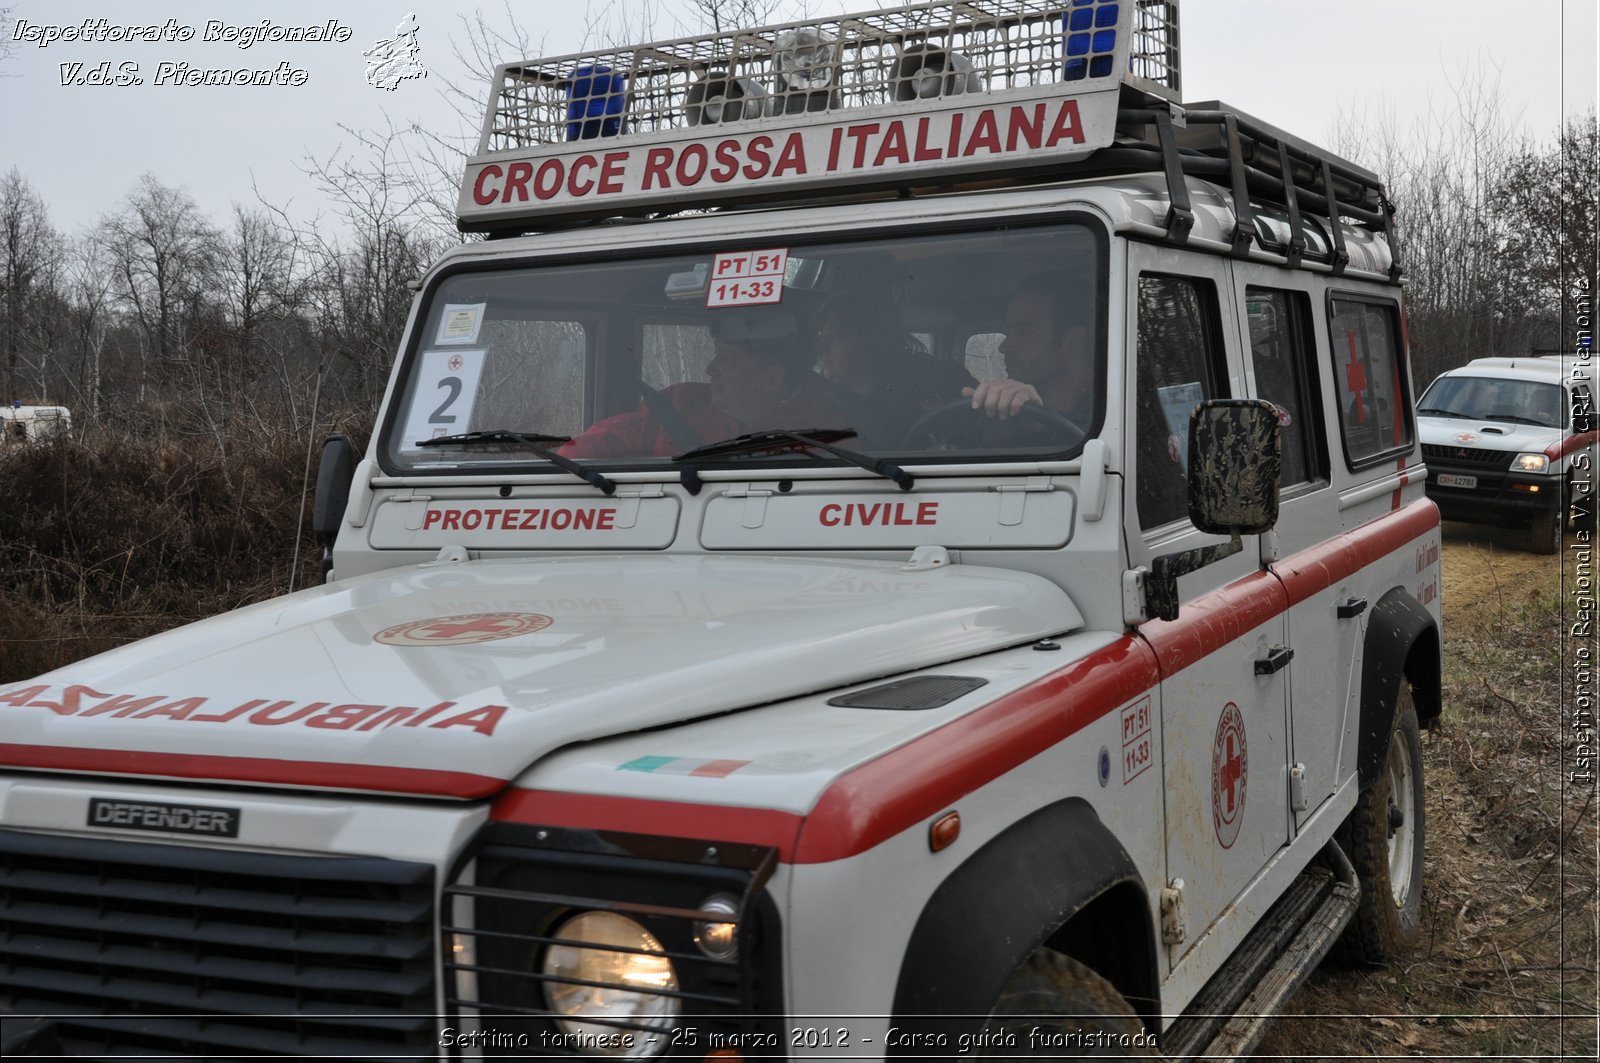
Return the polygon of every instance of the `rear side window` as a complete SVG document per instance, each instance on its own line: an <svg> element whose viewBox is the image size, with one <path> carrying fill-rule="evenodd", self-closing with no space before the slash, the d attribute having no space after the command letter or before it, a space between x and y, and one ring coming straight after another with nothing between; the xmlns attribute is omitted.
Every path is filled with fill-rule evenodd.
<svg viewBox="0 0 1600 1063"><path fill-rule="evenodd" d="M1341 434L1348 464L1353 469L1370 463L1385 455L1409 449L1413 440L1413 415L1403 367L1397 304L1387 301L1369 301L1346 296L1330 296L1330 334L1333 369L1340 402Z"/></svg>
<svg viewBox="0 0 1600 1063"><path fill-rule="evenodd" d="M1137 341L1137 503L1141 527L1149 529L1187 518L1187 468L1190 413L1200 402L1223 394L1222 349L1215 287L1206 279L1146 274L1139 278Z"/></svg>
<svg viewBox="0 0 1600 1063"><path fill-rule="evenodd" d="M1282 451L1280 489L1327 478L1327 463L1321 421L1309 302L1305 293L1252 287L1247 289L1246 307L1257 396L1275 404L1279 411Z"/></svg>

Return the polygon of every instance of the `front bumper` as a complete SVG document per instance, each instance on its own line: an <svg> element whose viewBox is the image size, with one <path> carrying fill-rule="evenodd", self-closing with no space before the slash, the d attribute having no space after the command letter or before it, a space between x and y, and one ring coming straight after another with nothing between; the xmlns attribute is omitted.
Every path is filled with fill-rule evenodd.
<svg viewBox="0 0 1600 1063"><path fill-rule="evenodd" d="M1426 494L1438 506L1443 519L1513 527L1526 527L1538 516L1562 505L1563 483L1560 474L1533 474L1510 471L1509 466L1513 454L1502 454L1503 463L1450 461L1428 456ZM1463 486L1469 478L1472 486Z"/></svg>

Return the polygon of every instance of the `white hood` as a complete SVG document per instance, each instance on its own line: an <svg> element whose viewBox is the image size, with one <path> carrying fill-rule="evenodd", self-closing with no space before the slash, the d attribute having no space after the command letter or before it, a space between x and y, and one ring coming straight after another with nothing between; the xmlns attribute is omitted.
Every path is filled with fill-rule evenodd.
<svg viewBox="0 0 1600 1063"><path fill-rule="evenodd" d="M1454 448L1503 451L1510 455L1528 452L1542 452L1563 438L1563 429L1553 427L1492 420L1418 415L1420 441L1425 444Z"/></svg>
<svg viewBox="0 0 1600 1063"><path fill-rule="evenodd" d="M0 689L0 753L12 765L32 768L483 797L551 751L573 743L694 719L939 664L1073 630L1084 622L1063 590L1033 574L959 565L915 572L892 562L691 555L502 560L420 566L384 572L235 611L70 666L34 681Z"/></svg>

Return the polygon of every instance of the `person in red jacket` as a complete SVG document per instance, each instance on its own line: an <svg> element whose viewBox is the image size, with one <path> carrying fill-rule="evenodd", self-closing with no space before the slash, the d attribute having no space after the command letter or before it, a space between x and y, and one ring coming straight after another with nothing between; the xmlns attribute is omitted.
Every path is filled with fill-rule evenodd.
<svg viewBox="0 0 1600 1063"><path fill-rule="evenodd" d="M648 395L636 409L601 420L561 448L562 455L575 458L619 458L667 456L749 432L767 429L841 428L850 426L835 404L828 383L811 370L815 354L801 336L793 315L777 308L742 308L716 312L712 327L714 356L707 366L707 382L683 382Z"/></svg>

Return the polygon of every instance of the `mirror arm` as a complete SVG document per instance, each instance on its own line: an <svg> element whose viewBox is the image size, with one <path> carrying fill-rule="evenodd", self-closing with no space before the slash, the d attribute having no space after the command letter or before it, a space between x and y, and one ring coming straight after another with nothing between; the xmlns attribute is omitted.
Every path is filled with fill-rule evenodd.
<svg viewBox="0 0 1600 1063"><path fill-rule="evenodd" d="M1243 547L1240 531L1234 528L1230 542L1211 545L1159 556L1152 560L1151 577L1146 581L1147 611L1151 619L1174 620L1178 617L1179 602L1177 578L1242 551Z"/></svg>

